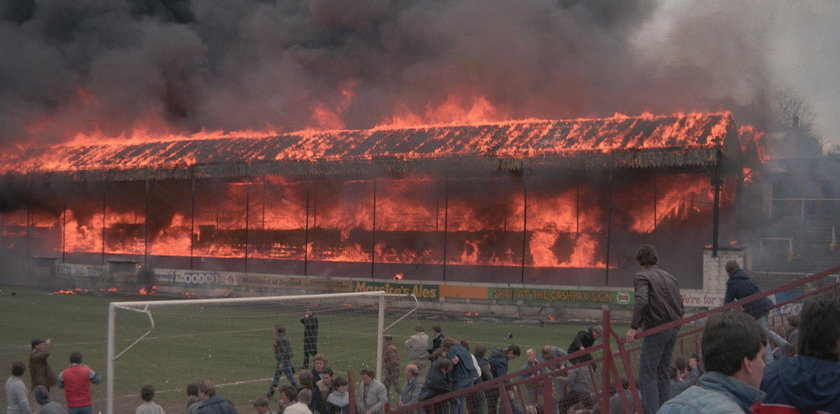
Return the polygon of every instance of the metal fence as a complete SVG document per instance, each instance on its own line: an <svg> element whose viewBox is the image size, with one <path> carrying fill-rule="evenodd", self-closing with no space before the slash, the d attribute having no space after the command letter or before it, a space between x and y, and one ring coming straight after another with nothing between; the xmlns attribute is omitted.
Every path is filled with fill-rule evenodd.
<svg viewBox="0 0 840 414"><path fill-rule="evenodd" d="M584 350L539 363L531 367L418 402L410 406L394 407L385 406L385 413L406 414L507 414L626 413L643 412L637 381L640 348L638 340L672 328L681 329L673 355L687 357L701 353L702 321L710 315L731 310L738 310L747 303L785 291L805 291L795 297L776 303L774 309L780 309L814 295L831 290L840 291L840 284L835 277L840 272L840 265L812 275L759 293L726 305L688 316L683 319L640 332L632 344L612 328L610 310L605 305L601 321L604 332L601 342ZM349 395L356 395L354 376L350 372ZM350 414L357 414L356 404L351 397Z"/></svg>

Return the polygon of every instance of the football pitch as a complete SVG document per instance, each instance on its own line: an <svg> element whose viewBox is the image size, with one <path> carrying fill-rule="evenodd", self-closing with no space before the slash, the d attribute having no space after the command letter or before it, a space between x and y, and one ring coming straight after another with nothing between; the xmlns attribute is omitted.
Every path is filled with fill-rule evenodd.
<svg viewBox="0 0 840 414"><path fill-rule="evenodd" d="M169 413L185 412L185 386L206 377L218 385L218 394L231 400L241 413L253 412L250 400L268 389L274 366L272 348L274 323L286 324L295 356L292 363L298 368L303 362L302 326L298 321L304 309L294 309L285 314L277 313L268 321L254 318L237 311L191 314L189 309L170 308L155 313L155 328L151 330L145 314L118 314L116 352L127 351L117 360L115 378L115 413L131 412L140 404L139 391L143 384L152 384L158 389L155 399ZM18 360L27 362L31 338L53 338L53 348L49 363L57 373L67 366L69 354L74 351L82 352L85 363L105 377L106 371L108 302L132 300L121 296L55 295L48 291L0 285L0 320L5 331L0 340L0 365L8 372L11 362ZM477 344L485 344L489 350L515 343L523 349L523 355L509 364L513 371L525 363L524 350L548 344L567 348L576 333L587 326L578 324L542 323L535 319L510 319L468 318L461 314L413 314L397 322L406 309L388 309L384 326L395 325L385 331L392 336L400 351L402 366L409 362L409 353L403 342L413 333L415 324L423 325L430 338L432 325L440 325L447 337L468 341L472 348ZM375 367L376 352L375 335L377 320L375 312L351 311L338 308L331 312L326 310L320 314L321 326L318 339L318 351L326 355L337 376L346 376L347 371ZM94 413L105 410L105 379L101 384L92 386L94 398ZM56 387L50 393L52 399L64 403L64 392ZM391 402L399 398L392 389ZM0 412L5 412L5 404L0 404ZM23 375L29 385L29 372ZM271 407L276 408L276 396ZM138 343L133 342L146 334Z"/></svg>

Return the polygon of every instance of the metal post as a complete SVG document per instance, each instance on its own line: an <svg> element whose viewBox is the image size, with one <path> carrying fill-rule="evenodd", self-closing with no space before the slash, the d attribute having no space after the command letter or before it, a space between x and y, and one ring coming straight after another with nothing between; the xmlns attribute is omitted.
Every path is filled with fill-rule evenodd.
<svg viewBox="0 0 840 414"><path fill-rule="evenodd" d="M613 174L612 167L612 153L610 153L608 172L608 197L607 220L607 238L606 249L605 272L605 286L609 286L610 253L611 237L612 207Z"/></svg>
<svg viewBox="0 0 840 414"><path fill-rule="evenodd" d="M31 257L31 248L30 244L31 240L31 223L32 219L31 206L31 200L27 197L26 212L26 232L25 253L25 257L27 261L27 266L29 266L29 261Z"/></svg>
<svg viewBox="0 0 840 414"><path fill-rule="evenodd" d="M525 274L527 250L528 236L527 230L528 202L528 195L526 181L525 176L523 171L522 179L523 195L523 227L522 244L521 267L521 282L519 283L525 284Z"/></svg>
<svg viewBox="0 0 840 414"><path fill-rule="evenodd" d="M246 209L245 216L245 224L244 243L244 247L245 273L248 273L249 243L249 233L250 211L250 187L251 183L249 179L246 182L246 190L245 205Z"/></svg>
<svg viewBox="0 0 840 414"><path fill-rule="evenodd" d="M653 224L653 232L655 237L658 223L657 199L658 195L657 181L656 179L657 175L654 173L653 180L653 215L654 219Z"/></svg>
<svg viewBox="0 0 840 414"><path fill-rule="evenodd" d="M107 335L107 350L106 373L106 414L114 414L114 366L115 362L114 358L115 352L115 313L116 309L113 303L109 304Z"/></svg>
<svg viewBox="0 0 840 414"><path fill-rule="evenodd" d="M104 265L105 264L106 242L106 206L107 198L106 200L107 192L107 182L104 182L103 186L102 203L102 218L101 233L102 237L101 250L101 264Z"/></svg>
<svg viewBox="0 0 840 414"><path fill-rule="evenodd" d="M193 270L194 268L194 246L196 237L195 236L195 208L196 190L195 171L194 167L191 171L191 217L190 240L190 269Z"/></svg>
<svg viewBox="0 0 840 414"><path fill-rule="evenodd" d="M371 251L370 255L371 259L371 278L374 278L375 273L375 257L376 235L376 213L377 191L377 181L375 177L372 180L372 213L371 244Z"/></svg>
<svg viewBox="0 0 840 414"><path fill-rule="evenodd" d="M577 236L580 232L580 185L578 185L580 184L576 185L576 234Z"/></svg>
<svg viewBox="0 0 840 414"><path fill-rule="evenodd" d="M150 182L147 176L145 183L144 208L144 264L143 262L144 269L148 269L148 258L149 248L148 250L149 239L148 235L149 231L149 216L150 200L149 202L150 194Z"/></svg>
<svg viewBox="0 0 840 414"><path fill-rule="evenodd" d="M61 233L61 244L62 262L66 262L66 229L67 215L67 211L66 200L63 206L62 224Z"/></svg>
<svg viewBox="0 0 840 414"><path fill-rule="evenodd" d="M718 242L719 234L719 221L720 199L720 193L722 181L721 180L721 161L722 153L719 149L716 153L716 162L713 181L714 189L713 223L712 257L717 257L717 254L719 246Z"/></svg>
<svg viewBox="0 0 840 414"><path fill-rule="evenodd" d="M606 413L610 412L609 407L610 396L608 392L610 388L610 376L613 360L611 346L613 335L611 335L611 315L608 305L602 305L602 327L603 331L602 340L604 347L603 353L602 374L602 397L599 402L600 408L602 413ZM616 387L618 392L624 393L619 387Z"/></svg>
<svg viewBox="0 0 840 414"><path fill-rule="evenodd" d="M449 187L448 182L448 172L444 180L444 222L443 255L443 281L446 281L447 252L447 248L448 242L447 238L448 234L448 191Z"/></svg>
<svg viewBox="0 0 840 414"><path fill-rule="evenodd" d="M307 275L308 260L309 240L309 225L310 203L310 186L311 182L307 182L306 197L305 227L304 232L304 270L303 274Z"/></svg>

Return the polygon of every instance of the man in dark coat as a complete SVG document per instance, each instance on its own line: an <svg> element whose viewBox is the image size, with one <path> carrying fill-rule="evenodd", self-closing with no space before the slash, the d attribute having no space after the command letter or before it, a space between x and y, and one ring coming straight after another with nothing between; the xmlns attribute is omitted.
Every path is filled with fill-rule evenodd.
<svg viewBox="0 0 840 414"><path fill-rule="evenodd" d="M732 260L726 263L725 268L729 276L724 300L724 305L739 300L760 292L760 289L756 282L752 279L746 271L742 269L737 261ZM742 307L745 312L753 316L762 328L769 339L779 347L783 347L789 343L779 335L768 328L768 316L769 312L774 306L773 302L766 296L748 303L744 303ZM765 353L765 361L768 363L772 361L772 350Z"/></svg>
<svg viewBox="0 0 840 414"><path fill-rule="evenodd" d="M453 364L447 357L440 357L433 362L430 367L419 395L419 400L422 401L430 399L438 395L444 394L451 391L448 374L452 371ZM446 411L443 409L450 404L447 400L434 405L434 414L441 414Z"/></svg>
<svg viewBox="0 0 840 414"><path fill-rule="evenodd" d="M317 317L311 309L307 309L304 315L299 321L304 325L304 351L303 356L304 360L301 369L309 369L309 357L317 354L318 321Z"/></svg>
<svg viewBox="0 0 840 414"><path fill-rule="evenodd" d="M592 347L597 339L601 337L603 332L601 326L595 326L578 332L568 349L568 353L572 353ZM571 362L575 364L593 359L591 354L586 354L572 359Z"/></svg>
<svg viewBox="0 0 840 414"><path fill-rule="evenodd" d="M432 347L428 350L430 357L428 359L433 360L432 356L437 349L441 348L443 341L445 338L442 332L442 328L437 325L432 327L433 334L435 335L432 341Z"/></svg>
<svg viewBox="0 0 840 414"><path fill-rule="evenodd" d="M509 360L515 359L521 355L521 350L518 345L512 344L503 349L499 348L495 348L491 353L488 359L490 365L493 378L495 378L507 375ZM485 391L485 395L487 399L489 414L496 414L499 398L499 393L498 389L494 387Z"/></svg>

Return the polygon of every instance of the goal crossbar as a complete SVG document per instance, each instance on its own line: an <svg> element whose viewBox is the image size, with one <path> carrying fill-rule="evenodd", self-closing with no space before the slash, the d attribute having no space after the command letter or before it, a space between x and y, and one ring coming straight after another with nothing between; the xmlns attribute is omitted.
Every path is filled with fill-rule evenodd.
<svg viewBox="0 0 840 414"><path fill-rule="evenodd" d="M381 364L383 349L381 334L385 331L384 322L385 298L406 297L407 296L380 291L373 291L369 292L356 292L329 294L299 295L291 296L276 296L232 298L168 300L111 302L109 305L107 335L106 388L106 414L114 414L115 386L115 360L148 335L154 328L154 321L148 331L127 347L117 354L115 337L116 329L116 310L125 310L146 313L150 320L154 320L151 314L151 308L165 307L183 305L202 305L292 301L304 299L311 299L360 298L367 297L373 299L378 299L378 321L377 326L379 334L377 339L376 360L376 369L377 375L381 375ZM403 316L400 320L416 311L417 301L415 297L415 307Z"/></svg>

